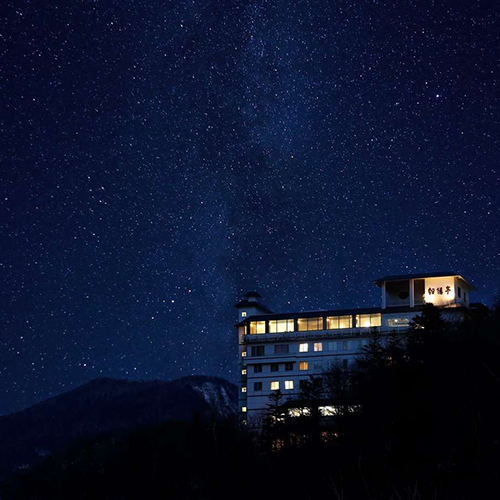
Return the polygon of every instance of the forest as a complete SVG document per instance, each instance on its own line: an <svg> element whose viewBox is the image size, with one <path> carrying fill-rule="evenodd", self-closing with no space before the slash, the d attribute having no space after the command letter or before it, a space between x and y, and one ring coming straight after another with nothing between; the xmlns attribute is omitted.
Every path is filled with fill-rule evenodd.
<svg viewBox="0 0 500 500"><path fill-rule="evenodd" d="M1 500L116 499L305 499L370 500L499 498L500 459L500 307L478 307L469 311L461 323L450 323L443 320L438 309L427 304L405 334L394 333L384 340L374 328L363 354L352 369L334 365L321 376L311 377L294 401L287 400L277 391L269 399L268 407L260 422L260 430L256 431L251 422L242 427L236 419L195 418L190 421L174 421L119 433L110 433L76 442L70 448L48 457L33 466L20 469L2 483Z"/></svg>

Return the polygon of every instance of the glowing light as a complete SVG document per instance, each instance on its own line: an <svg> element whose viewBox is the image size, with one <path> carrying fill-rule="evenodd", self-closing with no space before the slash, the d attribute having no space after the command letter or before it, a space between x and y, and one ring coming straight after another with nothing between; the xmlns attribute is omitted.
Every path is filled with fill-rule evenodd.
<svg viewBox="0 0 500 500"><path fill-rule="evenodd" d="M250 334L265 334L266 330L266 322L264 321L255 321L250 323Z"/></svg>
<svg viewBox="0 0 500 500"><path fill-rule="evenodd" d="M426 280L426 285L425 292L423 298L426 303L431 303L435 305L446 305L451 303L455 301L455 291L453 286L446 282L439 280Z"/></svg>

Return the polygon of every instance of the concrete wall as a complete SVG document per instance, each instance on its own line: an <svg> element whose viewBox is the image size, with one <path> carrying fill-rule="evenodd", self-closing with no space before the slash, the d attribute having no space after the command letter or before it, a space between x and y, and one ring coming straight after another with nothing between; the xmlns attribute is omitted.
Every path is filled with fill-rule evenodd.
<svg viewBox="0 0 500 500"><path fill-rule="evenodd" d="M296 397L300 391L300 380L309 380L311 375L319 375L329 368L331 364L338 363L342 364L343 360L347 360L348 364L352 364L357 356L361 355L363 346L368 342L368 338L354 337L356 338L333 339L328 340L322 339L316 339L322 343L323 351L314 351L314 340L300 342L288 343L290 350L288 354L274 355L274 344L265 345L266 356L251 357L251 346L248 346L246 386L246 402L248 418L254 413L265 409L271 393L270 385L272 381L279 381L281 393L286 397ZM308 352L299 352L300 343L306 343L310 346ZM299 370L300 362L308 361L308 371ZM293 390L285 390L285 381L293 381L294 386ZM254 391L254 382L262 382L262 391ZM262 372L254 373L254 364L262 364ZM285 365L288 361L293 363L293 369L285 372ZM279 371L270 371L273 363L279 364Z"/></svg>

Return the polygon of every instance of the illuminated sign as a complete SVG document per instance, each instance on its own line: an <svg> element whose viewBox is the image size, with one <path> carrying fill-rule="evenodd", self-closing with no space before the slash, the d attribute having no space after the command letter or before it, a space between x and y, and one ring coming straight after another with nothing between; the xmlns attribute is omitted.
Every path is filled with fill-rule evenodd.
<svg viewBox="0 0 500 500"><path fill-rule="evenodd" d="M444 287L444 291L442 286L436 287L429 287L428 290L428 295L432 295L436 294L441 295L445 294L448 295L452 292L451 287L448 285Z"/></svg>

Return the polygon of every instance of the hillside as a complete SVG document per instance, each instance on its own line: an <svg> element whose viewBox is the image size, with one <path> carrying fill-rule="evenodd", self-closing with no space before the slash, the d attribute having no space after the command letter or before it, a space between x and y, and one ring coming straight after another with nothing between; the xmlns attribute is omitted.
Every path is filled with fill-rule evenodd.
<svg viewBox="0 0 500 500"><path fill-rule="evenodd" d="M142 426L174 420L191 420L196 416L208 418L214 416L220 419L229 418L235 414L237 406L237 390L235 386L224 379L202 376L193 376L171 381L144 381L140 382L107 378L97 378L75 389L42 402L20 412L0 417L0 441L2 445L2 452L0 456L0 477L13 469L33 462L38 457L46 456L79 438L94 436L112 431L127 430Z"/></svg>

